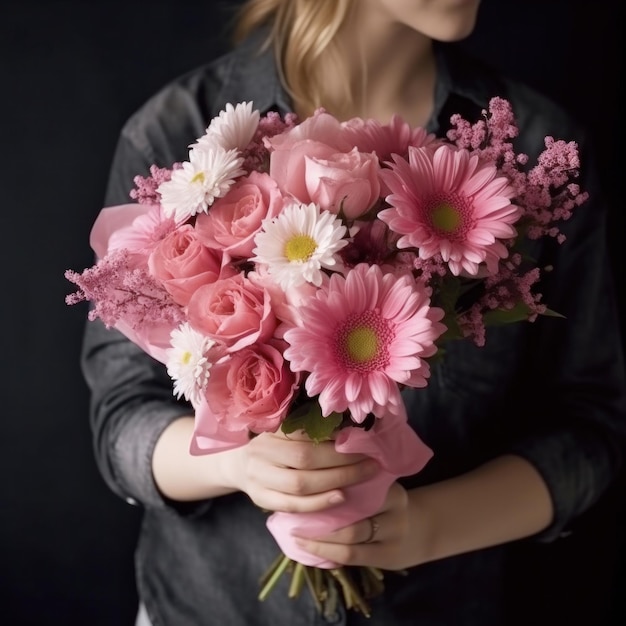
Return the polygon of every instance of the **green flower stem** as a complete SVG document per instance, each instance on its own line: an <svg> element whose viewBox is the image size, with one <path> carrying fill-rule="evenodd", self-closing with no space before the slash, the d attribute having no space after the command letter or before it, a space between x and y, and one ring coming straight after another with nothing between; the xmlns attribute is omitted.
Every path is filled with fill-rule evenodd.
<svg viewBox="0 0 626 626"><path fill-rule="evenodd" d="M383 574L380 569L372 567L363 567L358 570L360 575L361 587L363 590L363 595L366 597L373 597L382 593L384 589L383 578Z"/></svg>
<svg viewBox="0 0 626 626"><path fill-rule="evenodd" d="M282 562L285 557L286 559L285 554L279 553L270 566L266 570L260 579L259 584L261 588L265 587L265 586L276 569Z"/></svg>
<svg viewBox="0 0 626 626"><path fill-rule="evenodd" d="M266 584L262 588L259 594L258 599L262 601L266 599L269 594L277 583L283 573L292 562L288 557L282 555L278 565L270 574Z"/></svg>
<svg viewBox="0 0 626 626"><path fill-rule="evenodd" d="M367 617L371 617L371 609L366 599L381 594L384 589L382 570L372 567L357 567L353 568L343 567L328 569L306 566L293 560L281 553L274 561L260 580L261 590L258 597L261 601L265 600L276 585L283 574L288 573L291 577L288 593L289 598L297 598L306 584L319 613L328 616L333 615L336 611L338 601L342 600L345 608L360 612Z"/></svg>
<svg viewBox="0 0 626 626"><path fill-rule="evenodd" d="M345 604L347 609L355 608L361 612L368 618L371 616L371 609L365 600L361 595L352 581L344 568L337 568L331 570L332 575L338 580L342 588Z"/></svg>
<svg viewBox="0 0 626 626"><path fill-rule="evenodd" d="M306 569L304 565L298 562L297 561L293 570L291 582L288 593L288 598L294 598L298 596L305 582L304 573L305 569Z"/></svg>
<svg viewBox="0 0 626 626"><path fill-rule="evenodd" d="M323 570L316 568L312 568L313 572L314 588L318 591L322 590L323 586ZM319 598L322 600L324 598Z"/></svg>
<svg viewBox="0 0 626 626"><path fill-rule="evenodd" d="M307 567L303 567L303 575L310 593L315 603L317 611L321 614L323 610L320 596L322 592L319 588L315 586L314 576L315 572L315 568Z"/></svg>

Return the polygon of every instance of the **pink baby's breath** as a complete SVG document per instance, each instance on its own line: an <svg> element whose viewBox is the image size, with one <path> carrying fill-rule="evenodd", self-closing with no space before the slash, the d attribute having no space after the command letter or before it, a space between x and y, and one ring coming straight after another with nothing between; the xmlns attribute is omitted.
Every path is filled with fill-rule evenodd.
<svg viewBox="0 0 626 626"><path fill-rule="evenodd" d="M248 147L242 151L244 159L243 168L249 172L253 171L266 172L269 170L269 151L264 142L264 140L283 133L297 125L298 117L293 113L289 113L283 117L277 112L271 111L261 117L256 131Z"/></svg>
<svg viewBox="0 0 626 626"><path fill-rule="evenodd" d="M579 176L580 160L577 142L557 140L550 136L545 137L545 148L539 155L535 166L527 170L528 155L516 152L512 143L519 133L510 102L500 98L492 98L488 110L483 111L484 118L472 125L458 114L451 117L452 128L447 135L448 139L460 148L468 149L485 161L495 163L509 179L514 192L513 200L522 210L520 221L524 226L526 236L534 240L545 236L555 238L560 244L566 239L557 224L570 218L573 208L583 204L589 195L571 182Z"/></svg>
<svg viewBox="0 0 626 626"><path fill-rule="evenodd" d="M90 301L95 304L88 314L90 320L101 319L107 327L114 327L121 319L134 329L140 329L148 325L160 323L177 323L185 319L182 310L157 280L152 277L144 267L136 267L133 263L134 258L126 249L112 252L92 266L80 273L70 270L66 270L65 277L78 286L79 290L67 296L65 301L69 304L75 304L82 301Z"/></svg>
<svg viewBox="0 0 626 626"><path fill-rule="evenodd" d="M525 308L527 321L532 322L536 320L538 316L545 313L547 309L546 305L542 303L542 294L535 292L534 288L541 276L539 268L522 269L522 257L518 254L514 254L503 264L499 273L486 278L483 283L483 295L470 307L459 316L458 321L464 337L471 338L478 347L484 346L486 340L485 327L485 314L491 310L510 311L521 305Z"/></svg>
<svg viewBox="0 0 626 626"><path fill-rule="evenodd" d="M157 190L162 183L170 180L173 171L182 167L182 163L176 163L170 168L160 168L155 165L150 166L150 175L146 177L137 174L133 180L136 187L129 192L130 197L141 204L158 204L160 201L160 195Z"/></svg>

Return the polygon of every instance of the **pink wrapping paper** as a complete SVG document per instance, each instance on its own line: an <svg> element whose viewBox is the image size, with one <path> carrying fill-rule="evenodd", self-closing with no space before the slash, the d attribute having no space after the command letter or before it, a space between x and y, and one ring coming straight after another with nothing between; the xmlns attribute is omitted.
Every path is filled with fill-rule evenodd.
<svg viewBox="0 0 626 626"><path fill-rule="evenodd" d="M195 408L195 425L193 437L190 446L190 453L193 455L200 455L227 450L243 445L249 441L249 435L247 431L228 431L214 418L208 405L203 398L200 405Z"/></svg>
<svg viewBox="0 0 626 626"><path fill-rule="evenodd" d="M376 420L375 426L367 432L361 428L346 428L340 431L335 441L336 450L343 453L361 453L376 459L382 468L372 479L344 489L346 500L341 504L327 510L313 513L293 513L275 512L268 518L267 526L286 556L305 565L323 568L335 568L337 564L310 554L296 544L294 533L314 538L371 516L379 510L384 501L389 488L399 477L412 475L420 471L432 457L432 451L421 440L407 422L406 413L399 416L388 415Z"/></svg>
<svg viewBox="0 0 626 626"><path fill-rule="evenodd" d="M111 237L114 233L122 228L129 227L136 218L149 212L153 207L152 205L133 202L128 204L107 207L103 208L98 215L91 229L89 242L97 257L101 258L105 256L109 249L109 244Z"/></svg>

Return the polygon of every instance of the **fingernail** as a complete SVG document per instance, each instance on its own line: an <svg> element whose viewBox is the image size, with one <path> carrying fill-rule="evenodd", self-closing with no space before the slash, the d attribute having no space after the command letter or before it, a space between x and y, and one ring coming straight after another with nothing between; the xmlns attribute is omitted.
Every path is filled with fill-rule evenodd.
<svg viewBox="0 0 626 626"><path fill-rule="evenodd" d="M343 495L339 493L334 493L336 494L331 495L329 499L329 503L332 504L338 504L344 502L344 497Z"/></svg>

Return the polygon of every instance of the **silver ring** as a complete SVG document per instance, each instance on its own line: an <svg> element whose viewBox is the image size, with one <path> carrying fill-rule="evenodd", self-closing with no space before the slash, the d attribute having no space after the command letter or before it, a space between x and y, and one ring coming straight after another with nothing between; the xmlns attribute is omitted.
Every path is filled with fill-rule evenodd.
<svg viewBox="0 0 626 626"><path fill-rule="evenodd" d="M378 521L375 516L367 518L370 524L370 533L368 537L363 543L370 543L374 541L375 537L380 528L380 525Z"/></svg>

